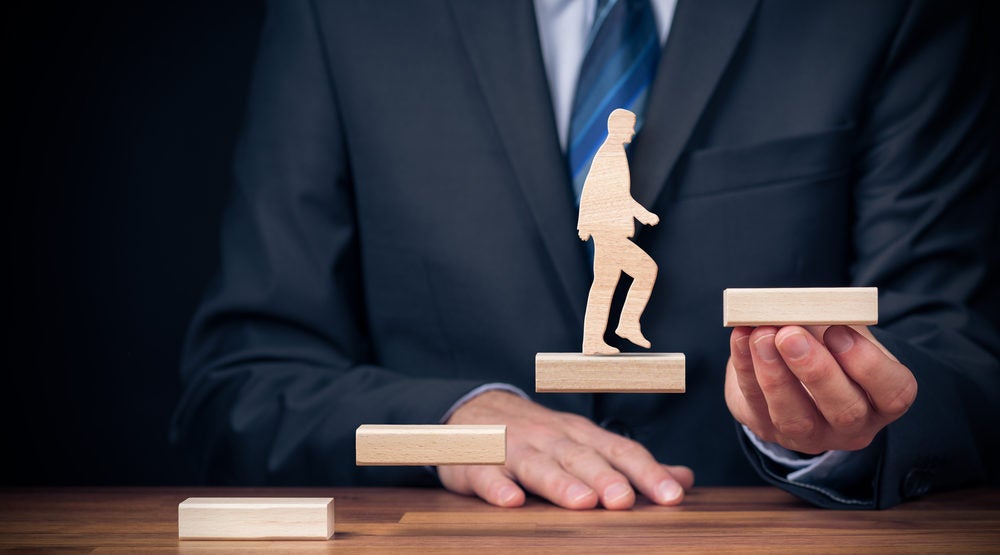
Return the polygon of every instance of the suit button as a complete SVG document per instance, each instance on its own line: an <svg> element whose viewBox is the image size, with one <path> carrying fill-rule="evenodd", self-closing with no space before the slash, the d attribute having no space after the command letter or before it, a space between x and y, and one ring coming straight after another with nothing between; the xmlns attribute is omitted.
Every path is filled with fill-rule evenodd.
<svg viewBox="0 0 1000 555"><path fill-rule="evenodd" d="M614 417L610 417L603 420L599 425L607 431L620 435L627 438L633 438L633 430L629 425Z"/></svg>
<svg viewBox="0 0 1000 555"><path fill-rule="evenodd" d="M901 493L904 498L911 498L923 496L930 490L933 473L930 470L916 468L908 472L904 480Z"/></svg>

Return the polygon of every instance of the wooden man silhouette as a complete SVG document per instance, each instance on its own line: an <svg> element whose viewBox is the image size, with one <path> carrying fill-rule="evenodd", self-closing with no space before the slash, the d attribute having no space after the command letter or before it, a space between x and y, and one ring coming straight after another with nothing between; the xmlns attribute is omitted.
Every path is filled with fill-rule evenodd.
<svg viewBox="0 0 1000 555"><path fill-rule="evenodd" d="M641 347L648 348L652 345L642 334L639 320L650 296L657 272L657 265L648 254L630 240L635 231L634 219L651 227L659 222L659 218L634 200L630 192L630 175L624 145L630 143L635 131L635 115L626 109L615 109L608 118L608 136L596 153L585 181L580 200L578 227L579 237L584 241L594 238L594 279L588 298L584 325L583 354L614 354L620 351L604 342L612 298L622 272L633 278L615 334Z"/></svg>

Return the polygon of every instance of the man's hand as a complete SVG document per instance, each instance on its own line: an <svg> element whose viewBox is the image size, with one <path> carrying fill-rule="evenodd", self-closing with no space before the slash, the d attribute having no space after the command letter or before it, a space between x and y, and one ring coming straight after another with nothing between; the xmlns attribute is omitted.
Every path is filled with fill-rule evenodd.
<svg viewBox="0 0 1000 555"><path fill-rule="evenodd" d="M579 230L578 234L580 239L585 242L588 241L591 235L588 231L580 230Z"/></svg>
<svg viewBox="0 0 1000 555"><path fill-rule="evenodd" d="M647 211L643 209L643 212L640 212L637 218L639 222L645 225L654 226L659 223L659 217L654 213Z"/></svg>
<svg viewBox="0 0 1000 555"><path fill-rule="evenodd" d="M731 334L731 355L727 368L725 391L727 404L733 416L763 440L779 444L788 449L809 454L816 454L830 450L857 450L866 447L883 427L901 417L914 402L917 392L917 383L912 373L879 344L866 328L856 330L846 326L812 327L787 326L779 328L766 326L757 328L737 327Z"/></svg>
<svg viewBox="0 0 1000 555"><path fill-rule="evenodd" d="M635 503L635 488L658 504L671 505L681 502L685 490L693 487L694 477L692 470L682 466L667 466L659 463L641 444L600 428L582 416L554 411L508 392L490 391L476 397L460 407L449 420L447 424L507 424L507 460L504 466L439 466L439 477L446 488L460 494L477 495L492 504L504 507L521 506L525 500L525 489L563 507L573 509L590 509L600 504L609 509L628 509Z"/></svg>

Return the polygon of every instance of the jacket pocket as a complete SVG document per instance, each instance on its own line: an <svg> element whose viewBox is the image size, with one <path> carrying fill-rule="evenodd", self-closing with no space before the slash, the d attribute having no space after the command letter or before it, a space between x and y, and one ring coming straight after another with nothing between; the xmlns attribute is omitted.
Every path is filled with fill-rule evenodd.
<svg viewBox="0 0 1000 555"><path fill-rule="evenodd" d="M847 172L850 166L854 125L850 124L818 132L785 137L748 145L714 147L690 152L685 157L677 187L677 198L682 198L743 191L757 187L799 181L809 182L836 176Z"/></svg>

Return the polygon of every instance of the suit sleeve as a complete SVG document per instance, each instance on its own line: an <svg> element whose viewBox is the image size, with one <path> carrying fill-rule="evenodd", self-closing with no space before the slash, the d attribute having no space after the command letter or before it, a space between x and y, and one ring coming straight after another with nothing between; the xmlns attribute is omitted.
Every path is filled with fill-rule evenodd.
<svg viewBox="0 0 1000 555"><path fill-rule="evenodd" d="M185 346L181 370L185 391L174 418L171 436L193 460L203 479L216 483L269 484L417 484L435 480L422 468L359 468L354 465L354 430L362 423L436 423L455 401L484 382L405 376L376 364L366 330L360 258L349 156L336 104L334 78L324 60L321 37L308 1L279 0L269 4L248 105L248 117L234 163L234 189L222 226L220 273L194 318Z"/></svg>
<svg viewBox="0 0 1000 555"><path fill-rule="evenodd" d="M919 389L915 403L903 417L884 429L870 448L858 453L870 462L859 483L837 486L857 498L870 499L869 508L885 508L922 494L997 479L987 471L997 468L997 424L1000 420L1000 299L997 244L1000 201L996 162L997 115L991 111L997 67L989 54L996 46L984 31L997 19L981 7L944 2L929 4L915 3L902 21L862 113L856 165L853 284L860 286L877 285L880 289L880 324L872 330L878 339L916 375ZM817 504L838 509L858 506L814 487L798 486L767 467L769 463L748 447L749 458L766 479Z"/></svg>

